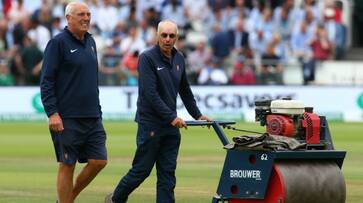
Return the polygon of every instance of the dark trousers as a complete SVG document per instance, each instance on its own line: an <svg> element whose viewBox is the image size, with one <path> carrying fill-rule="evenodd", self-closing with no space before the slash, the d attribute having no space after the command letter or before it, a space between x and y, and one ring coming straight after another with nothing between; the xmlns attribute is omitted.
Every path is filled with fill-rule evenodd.
<svg viewBox="0 0 363 203"><path fill-rule="evenodd" d="M163 129L157 128L149 124L138 124L137 139L137 147L133 162L132 163L132 167L124 177L120 181L116 188L115 188L112 200L116 203L123 203L127 201L128 195L142 183L150 174L155 163L156 164L157 176L157 190L156 203L175 203L174 190L176 183L175 173L176 167L176 162L180 144L180 134L178 129L174 128Z"/></svg>
<svg viewBox="0 0 363 203"><path fill-rule="evenodd" d="M301 61L302 65L303 76L304 84L305 85L306 85L310 82L315 80L315 65L316 63L314 59L312 59L307 62Z"/></svg>

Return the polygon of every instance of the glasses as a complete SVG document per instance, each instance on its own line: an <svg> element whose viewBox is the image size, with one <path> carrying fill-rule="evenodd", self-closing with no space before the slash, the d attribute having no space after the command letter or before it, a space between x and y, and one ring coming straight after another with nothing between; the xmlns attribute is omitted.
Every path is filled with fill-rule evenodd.
<svg viewBox="0 0 363 203"><path fill-rule="evenodd" d="M163 38L167 38L169 35L169 38L174 39L176 36L176 34L171 33L173 34L161 33L161 37Z"/></svg>
<svg viewBox="0 0 363 203"><path fill-rule="evenodd" d="M89 12L79 12L81 13L76 13L77 16L81 17L85 16L90 17L91 15L91 13Z"/></svg>

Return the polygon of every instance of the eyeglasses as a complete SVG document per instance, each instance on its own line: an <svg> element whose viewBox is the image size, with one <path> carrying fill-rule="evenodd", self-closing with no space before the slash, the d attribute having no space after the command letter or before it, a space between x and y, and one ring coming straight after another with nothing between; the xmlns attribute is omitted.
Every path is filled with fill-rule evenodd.
<svg viewBox="0 0 363 203"><path fill-rule="evenodd" d="M171 33L173 34L161 33L160 37L161 36L163 38L167 38L169 35L169 38L174 39L176 36L176 34Z"/></svg>
<svg viewBox="0 0 363 203"><path fill-rule="evenodd" d="M89 12L79 12L81 13L76 13L77 16L81 17L85 16L90 17L91 15L91 13Z"/></svg>

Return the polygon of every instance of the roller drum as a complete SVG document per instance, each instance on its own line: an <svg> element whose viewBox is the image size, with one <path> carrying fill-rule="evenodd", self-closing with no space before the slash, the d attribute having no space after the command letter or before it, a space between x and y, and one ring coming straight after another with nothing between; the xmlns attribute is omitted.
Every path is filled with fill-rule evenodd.
<svg viewBox="0 0 363 203"><path fill-rule="evenodd" d="M283 202L288 203L345 203L346 193L345 182L341 170L334 161L320 160L297 160L295 161L285 161L277 162L275 168L282 178L283 180L285 191L285 197Z"/></svg>

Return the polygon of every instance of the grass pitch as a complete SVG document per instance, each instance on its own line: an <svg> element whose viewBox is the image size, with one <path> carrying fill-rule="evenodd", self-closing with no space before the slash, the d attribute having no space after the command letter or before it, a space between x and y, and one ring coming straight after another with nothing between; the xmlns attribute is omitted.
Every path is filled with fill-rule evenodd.
<svg viewBox="0 0 363 203"><path fill-rule="evenodd" d="M55 186L57 167L55 160L53 147L46 122L30 123L0 123L0 203L44 203L55 202L56 196L56 190ZM212 129L197 127L191 127L187 130L182 130L182 142L178 161L176 195L176 203L202 203L211 202L211 198L215 193L223 165L225 153L216 135ZM135 142L136 124L132 122L105 122L105 127L108 134L107 143L109 159L109 163L105 168L77 199L77 203L102 203L105 195L112 191L114 187L130 167L135 148ZM343 172L345 177L347 189L347 203L354 203L363 202L363 123L330 123L330 128L334 143L336 149L348 151L343 167ZM144 202L148 203L155 202L155 185L156 181L155 170L151 175L130 197L129 202L134 203ZM235 127L259 131L265 130L256 123L240 123ZM241 134L231 131L225 131L229 138ZM81 169L82 165L78 165L77 172Z"/></svg>

